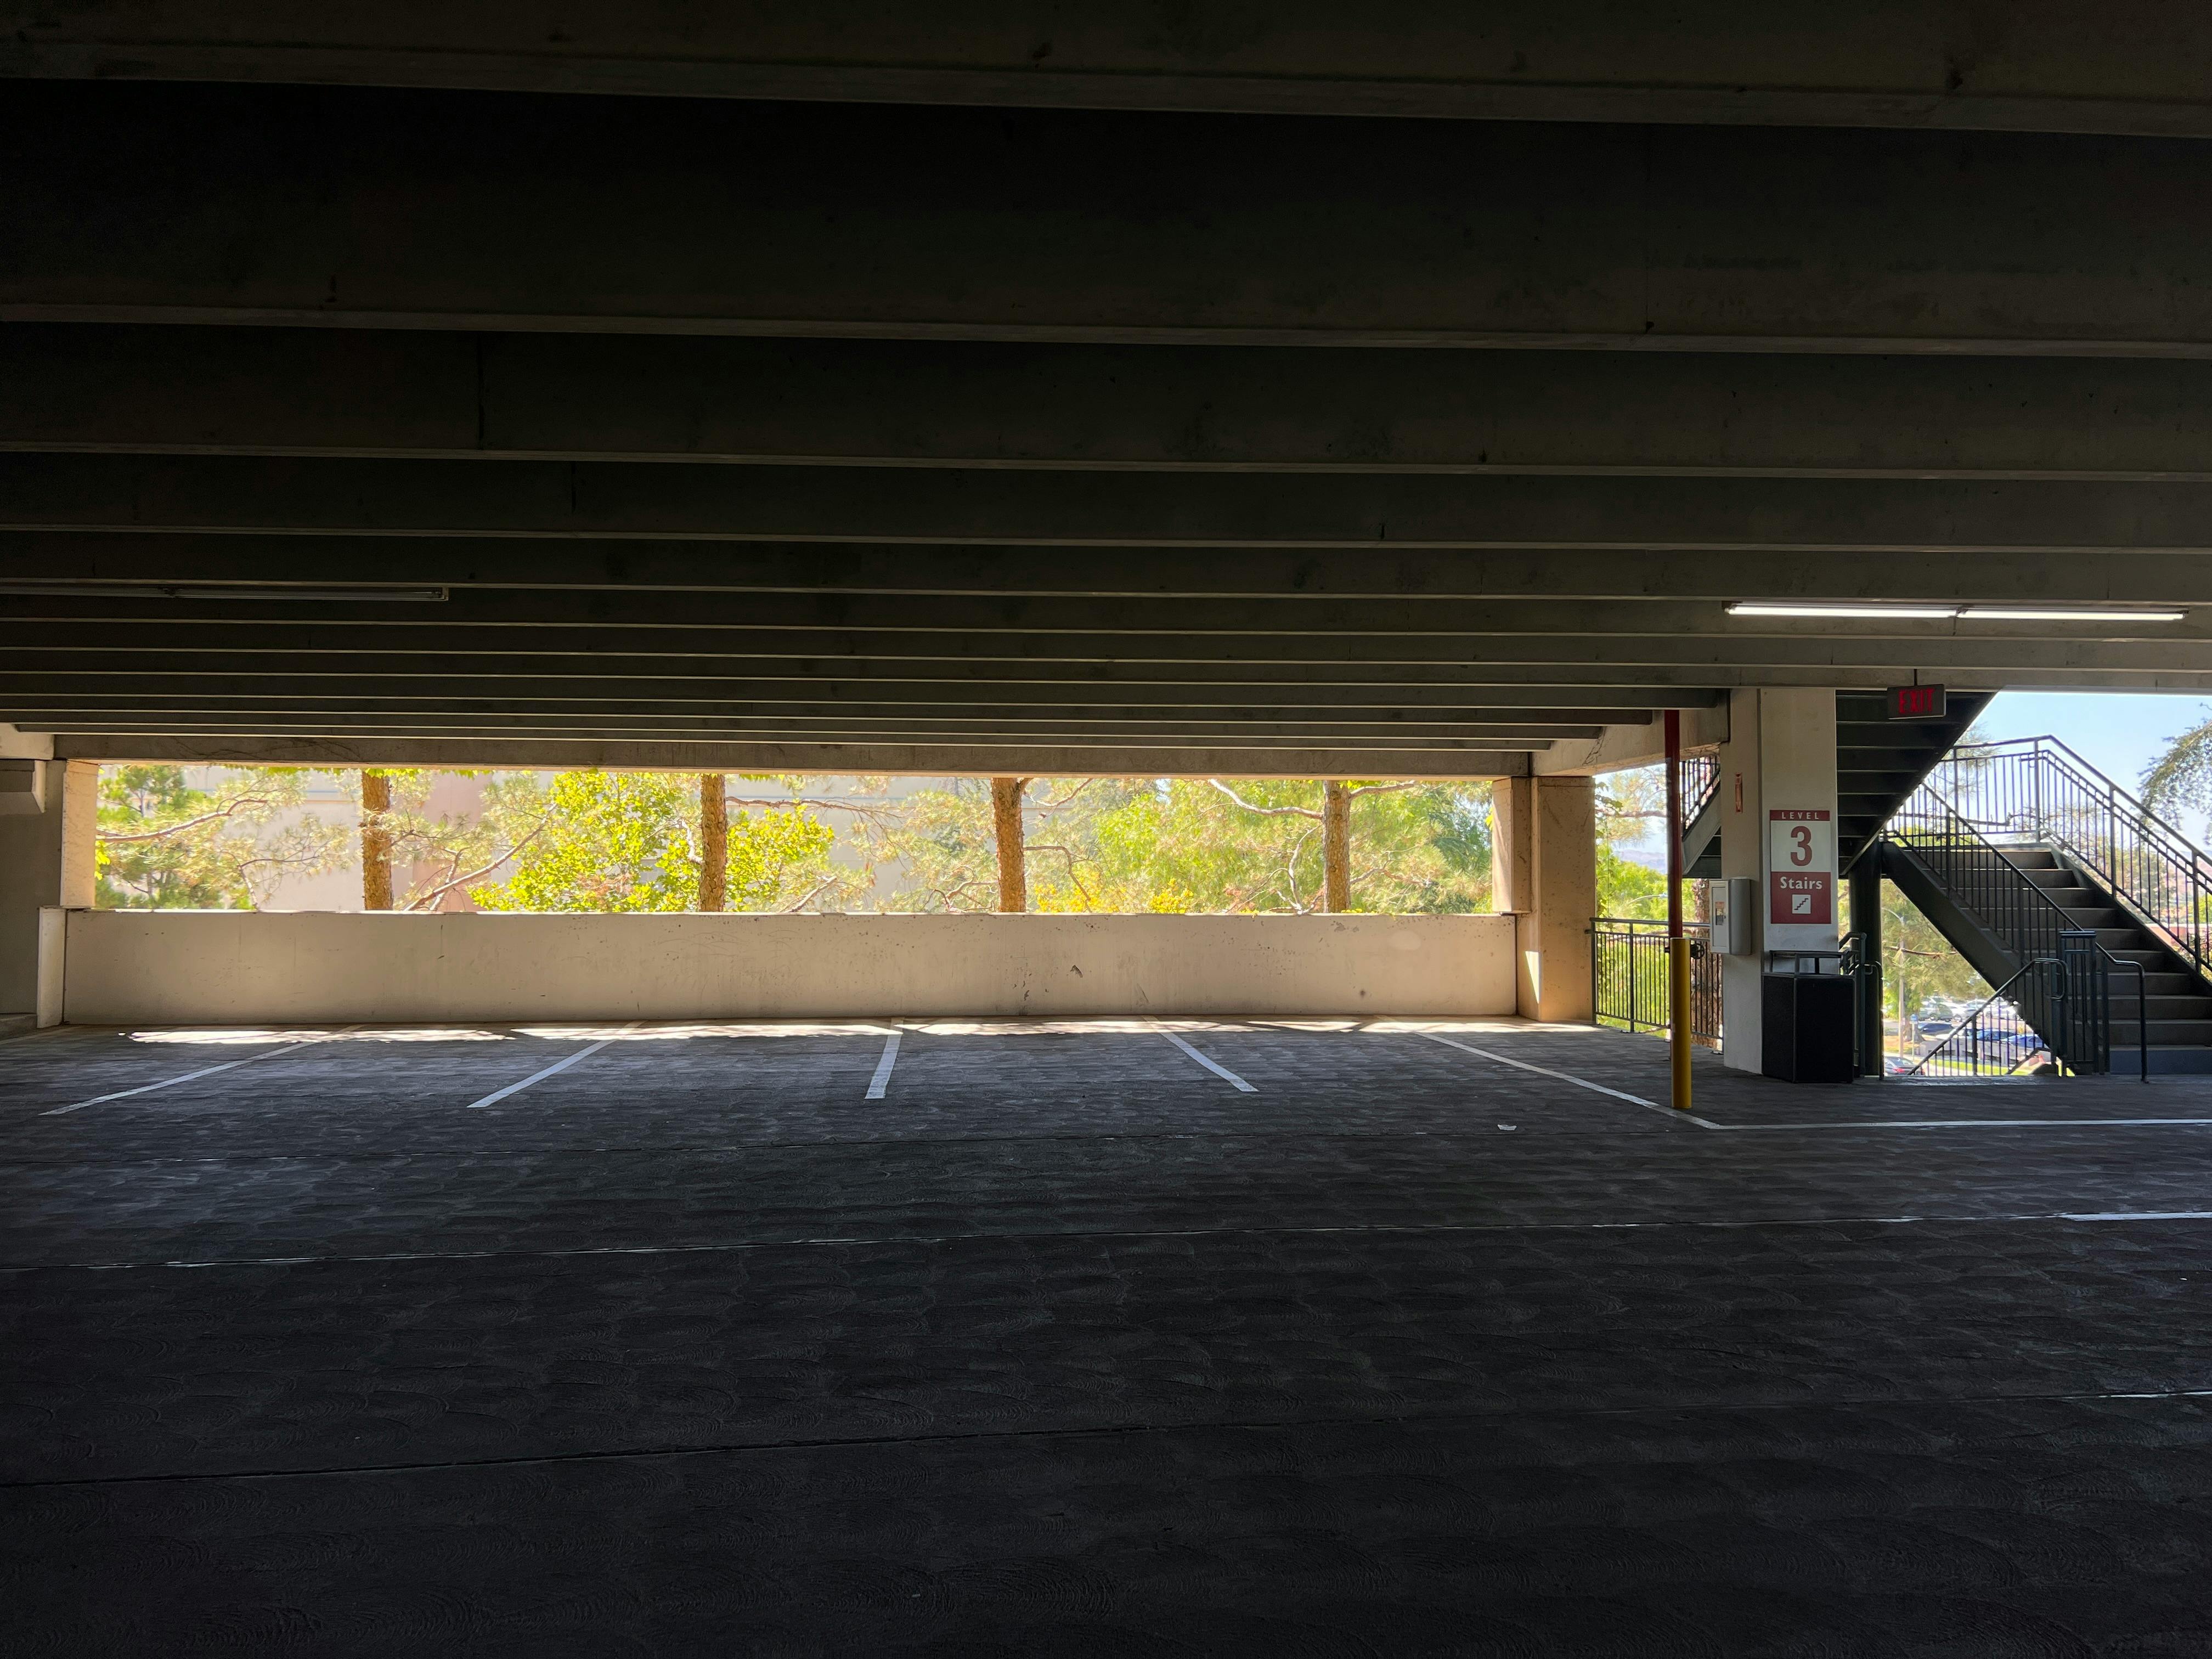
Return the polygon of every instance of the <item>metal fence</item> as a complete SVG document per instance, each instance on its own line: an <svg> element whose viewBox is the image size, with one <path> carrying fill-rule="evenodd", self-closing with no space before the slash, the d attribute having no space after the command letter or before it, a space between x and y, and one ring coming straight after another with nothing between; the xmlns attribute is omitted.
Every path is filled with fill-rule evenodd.
<svg viewBox="0 0 2212 1659"><path fill-rule="evenodd" d="M1601 917L1593 921L1593 1003L1598 1023L1632 1031L1667 1031L1669 1028L1668 945L1666 922L1649 919ZM1692 1040L1707 1046L1717 1045L1721 1034L1721 959L1708 949L1709 924L1686 922L1684 930L1692 946L1690 1022Z"/></svg>
<svg viewBox="0 0 2212 1659"><path fill-rule="evenodd" d="M1907 1073L1923 1077L2011 1075L2045 1069L2068 1075L2101 1074L2111 1070L2112 1031L2110 960L2090 933L2080 931L2063 939L2061 956L2033 960L1949 1030L1927 1043Z"/></svg>
<svg viewBox="0 0 2212 1659"><path fill-rule="evenodd" d="M2059 957L2063 936L2074 929L2075 920L2008 856L2006 848L1990 841L1976 822L1957 810L1931 781L1923 784L1891 818L1886 832L1893 844L1924 865L1939 885L1992 933L2016 963Z"/></svg>
<svg viewBox="0 0 2212 1659"><path fill-rule="evenodd" d="M2175 828L2052 737L2040 737L1956 748L1940 764L1902 816L1956 816L1989 843L2039 846L2066 854L2088 871L2201 974L2212 977L2212 860Z"/></svg>
<svg viewBox="0 0 2212 1659"><path fill-rule="evenodd" d="M1917 1035L1903 1070L1906 1075L1936 1079L2017 1075L2046 1069L2063 1071L2063 1064L2021 1010L2021 1003L2032 996L2046 1003L2051 1000L2059 964L2051 959L2035 961L1947 1030Z"/></svg>
<svg viewBox="0 0 2212 1659"><path fill-rule="evenodd" d="M1716 793L1719 779L1717 758L1714 753L1701 751L1682 757L1681 794L1683 823L1686 830L1700 817Z"/></svg>

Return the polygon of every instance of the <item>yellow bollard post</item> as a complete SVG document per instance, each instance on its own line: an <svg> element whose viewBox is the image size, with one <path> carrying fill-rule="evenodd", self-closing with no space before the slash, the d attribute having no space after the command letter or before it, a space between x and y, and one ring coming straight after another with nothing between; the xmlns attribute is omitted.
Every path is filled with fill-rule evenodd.
<svg viewBox="0 0 2212 1659"><path fill-rule="evenodd" d="M1692 1091L1691 1059L1692 1045L1689 1012L1692 980L1692 940L1679 937L1670 940L1670 1040L1672 1070L1672 1104L1677 1110L1691 1110Z"/></svg>
<svg viewBox="0 0 2212 1659"><path fill-rule="evenodd" d="M1671 1103L1677 1110L1691 1109L1691 943L1685 934L1682 908L1683 838L1680 712L1670 708L1664 713L1667 816L1667 865L1669 977L1669 1036L1672 1063Z"/></svg>

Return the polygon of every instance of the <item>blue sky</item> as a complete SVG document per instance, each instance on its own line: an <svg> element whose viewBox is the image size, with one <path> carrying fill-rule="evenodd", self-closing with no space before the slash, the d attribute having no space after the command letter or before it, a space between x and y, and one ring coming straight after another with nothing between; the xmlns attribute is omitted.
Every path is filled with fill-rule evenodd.
<svg viewBox="0 0 2212 1659"><path fill-rule="evenodd" d="M2131 792L2139 793L2140 776L2172 737L2212 716L2212 702L2198 695L2007 691L2000 693L1977 724L1974 735L1992 740L2048 734L2057 738L2098 769Z"/></svg>

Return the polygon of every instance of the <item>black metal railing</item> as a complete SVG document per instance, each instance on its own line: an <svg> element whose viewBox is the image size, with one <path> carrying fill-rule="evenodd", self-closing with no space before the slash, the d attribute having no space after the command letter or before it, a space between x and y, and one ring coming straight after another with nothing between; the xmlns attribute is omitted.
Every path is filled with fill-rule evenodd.
<svg viewBox="0 0 2212 1659"><path fill-rule="evenodd" d="M1957 747L1946 757L1905 809L1909 813L1925 793L1992 844L2031 844L2063 854L2076 862L2199 973L2212 980L2212 859L2174 827L2056 739L2048 736Z"/></svg>
<svg viewBox="0 0 2212 1659"><path fill-rule="evenodd" d="M1719 774L1717 757L1711 752L1698 752L1682 757L1681 796L1683 802L1683 823L1685 829L1696 823L1711 803L1718 787Z"/></svg>
<svg viewBox="0 0 2212 1659"><path fill-rule="evenodd" d="M2062 936L2075 930L2075 920L1966 816L1954 809L1932 777L1922 784L1891 818L1886 832L1891 840L1924 864L1948 893L1987 927L2016 964L2060 957Z"/></svg>
<svg viewBox="0 0 2212 1659"><path fill-rule="evenodd" d="M1844 934L1838 943L1838 970L1853 981L1854 1015L1853 1024L1855 1070L1859 1076L1877 1076L1882 1073L1884 1060L1881 1042L1883 974L1879 950L1866 933L1854 930Z"/></svg>
<svg viewBox="0 0 2212 1659"><path fill-rule="evenodd" d="M1601 917L1592 922L1593 1004L1598 1023L1632 1031L1666 1031L1670 1028L1668 923L1648 919ZM1710 1046L1718 1042L1721 1034L1721 958L1708 949L1710 925L1688 921L1683 929L1692 945L1690 1025L1692 1041Z"/></svg>
<svg viewBox="0 0 2212 1659"><path fill-rule="evenodd" d="M2100 1075L2110 1071L2112 1054L2111 959L2089 933L2077 932L2064 941L2061 955L2033 959L1947 1031L1937 1035L1906 1069L1909 1076L2015 1076L2046 1066L2063 1075Z"/></svg>
<svg viewBox="0 0 2212 1659"><path fill-rule="evenodd" d="M2033 961L1947 1030L1917 1045L1904 1074L1918 1077L1982 1077L2014 1075L2061 1064L2051 1047L2022 1012L2018 1001L2033 988L2044 988L2063 970L2055 958Z"/></svg>

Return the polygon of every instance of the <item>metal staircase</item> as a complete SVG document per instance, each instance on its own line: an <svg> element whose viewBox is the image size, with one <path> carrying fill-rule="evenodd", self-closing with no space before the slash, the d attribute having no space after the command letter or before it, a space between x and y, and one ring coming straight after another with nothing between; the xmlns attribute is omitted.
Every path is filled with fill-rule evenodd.
<svg viewBox="0 0 2212 1659"><path fill-rule="evenodd" d="M1990 984L2006 985L2037 961L2052 960L2089 939L2117 971L2111 975L2111 1047L2119 1065L2129 1051L2145 1047L2150 1072L2212 1073L2212 860L2136 799L2052 738L1956 748L1945 756L1890 818L1874 847L1882 871Z"/></svg>
<svg viewBox="0 0 2212 1659"><path fill-rule="evenodd" d="M1838 744L1838 848L1840 868L1846 871L1878 836L1891 816L1965 732L1994 693L1953 693L1945 715L1925 720L1899 721L1888 719L1886 693L1841 691L1837 694ZM1722 873L1720 829L1723 813L1717 768L1710 756L1686 757L1692 771L1686 782L1685 872L1694 878L1717 878Z"/></svg>

